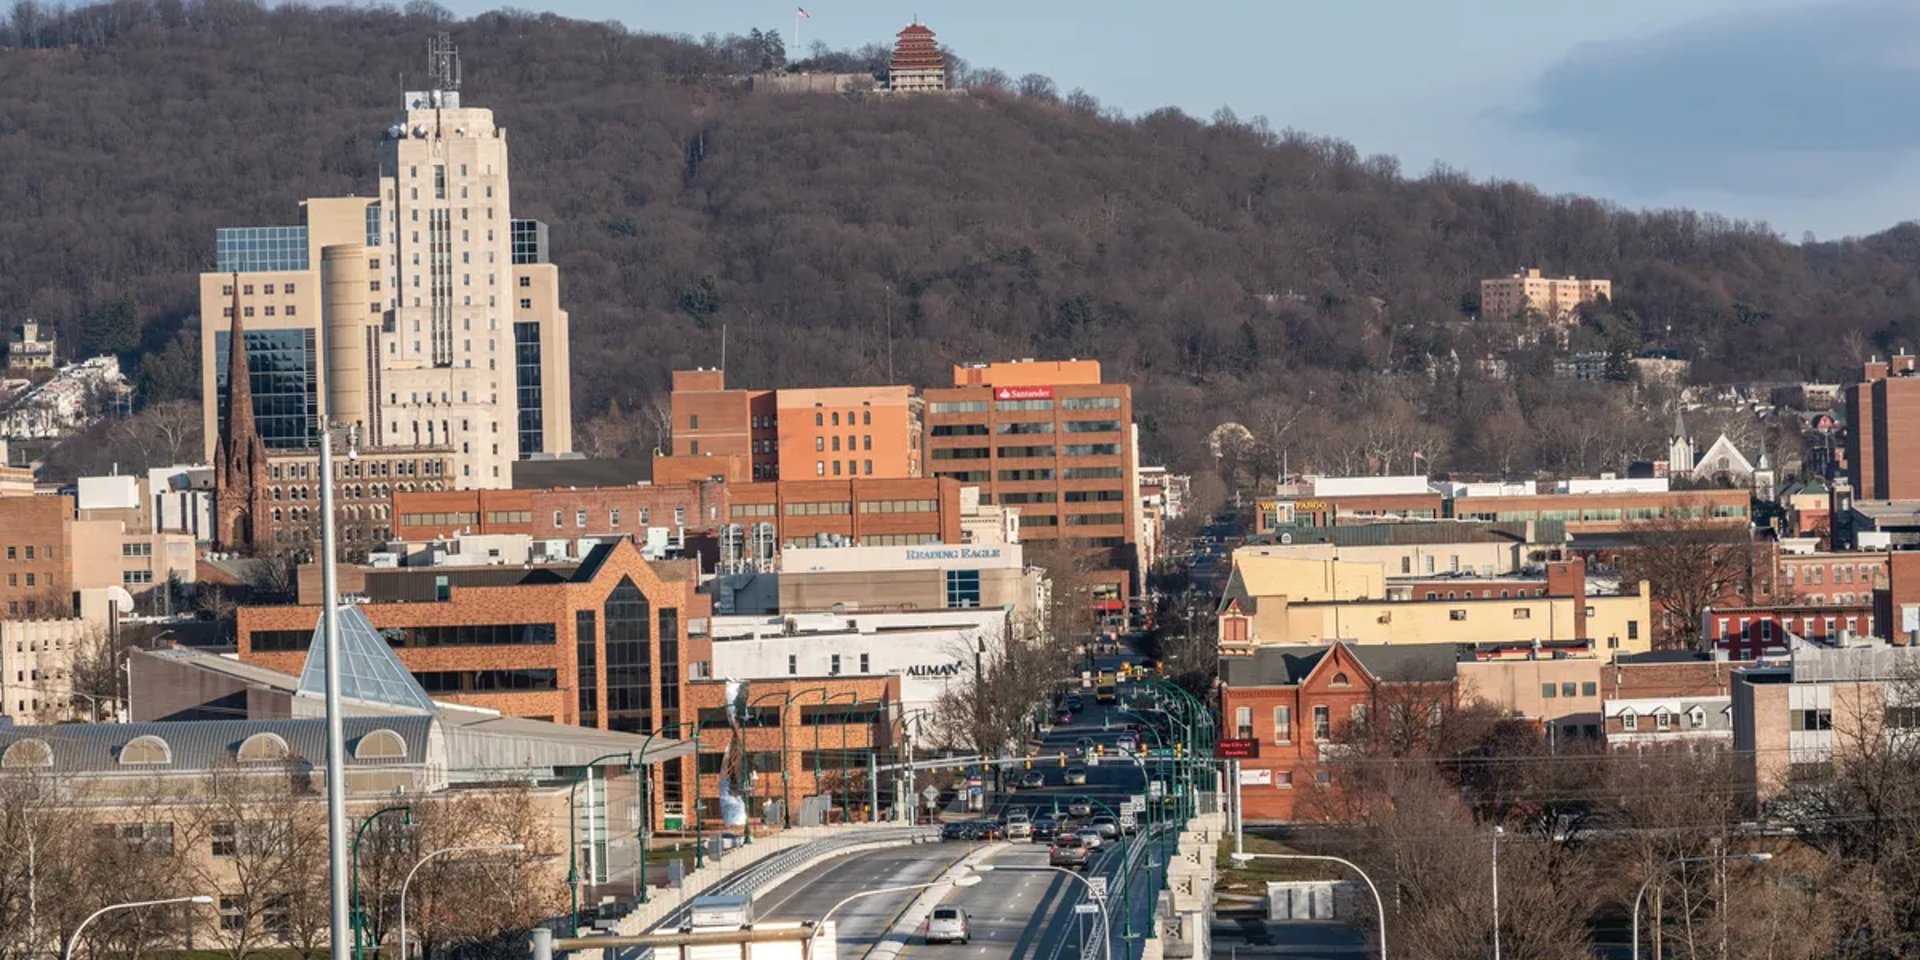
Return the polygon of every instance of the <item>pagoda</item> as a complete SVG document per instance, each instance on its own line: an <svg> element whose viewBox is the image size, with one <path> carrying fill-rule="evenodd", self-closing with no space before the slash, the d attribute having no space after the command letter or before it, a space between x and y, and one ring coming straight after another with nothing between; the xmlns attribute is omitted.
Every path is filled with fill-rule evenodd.
<svg viewBox="0 0 1920 960"><path fill-rule="evenodd" d="M895 92L924 92L945 90L947 86L944 57L936 41L934 31L916 21L898 33L896 47L889 66L888 89Z"/></svg>

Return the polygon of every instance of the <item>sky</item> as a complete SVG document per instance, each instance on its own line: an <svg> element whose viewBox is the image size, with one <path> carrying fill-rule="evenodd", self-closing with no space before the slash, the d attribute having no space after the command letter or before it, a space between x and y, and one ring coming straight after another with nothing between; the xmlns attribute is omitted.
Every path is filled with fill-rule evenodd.
<svg viewBox="0 0 1920 960"><path fill-rule="evenodd" d="M1077 87L1133 115L1170 105L1204 118L1225 105L1244 120L1263 115L1271 126L1350 140L1362 154L1393 154L1410 176L1442 163L1476 177L1530 182L1546 192L1593 195L1630 209L1684 207L1767 224L1792 241L1870 234L1920 215L1920 125L1910 113L1920 91L1920 3L1902 0L1165 0L806 0L798 44L852 48L891 37L916 16L973 66L1049 75L1063 93ZM692 35L778 28L794 50L795 5L784 0L516 0L560 15L621 22L638 31ZM451 0L449 7L468 16L501 5L483 0Z"/></svg>

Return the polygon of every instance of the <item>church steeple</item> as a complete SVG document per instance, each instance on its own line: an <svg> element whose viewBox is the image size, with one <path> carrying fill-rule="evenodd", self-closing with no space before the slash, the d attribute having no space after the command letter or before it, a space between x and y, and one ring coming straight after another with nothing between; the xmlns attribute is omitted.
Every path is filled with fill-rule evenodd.
<svg viewBox="0 0 1920 960"><path fill-rule="evenodd" d="M215 547L227 551L251 551L263 527L266 496L266 450L255 423L238 273L233 276L227 376L228 403L216 451L215 476Z"/></svg>

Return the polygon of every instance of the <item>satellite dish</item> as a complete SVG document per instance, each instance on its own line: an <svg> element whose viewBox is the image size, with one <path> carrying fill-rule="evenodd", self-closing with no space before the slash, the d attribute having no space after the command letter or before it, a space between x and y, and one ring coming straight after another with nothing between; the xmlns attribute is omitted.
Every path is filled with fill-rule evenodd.
<svg viewBox="0 0 1920 960"><path fill-rule="evenodd" d="M427 135L427 128L423 125L416 125L413 129L414 136L418 138L425 138Z"/></svg>

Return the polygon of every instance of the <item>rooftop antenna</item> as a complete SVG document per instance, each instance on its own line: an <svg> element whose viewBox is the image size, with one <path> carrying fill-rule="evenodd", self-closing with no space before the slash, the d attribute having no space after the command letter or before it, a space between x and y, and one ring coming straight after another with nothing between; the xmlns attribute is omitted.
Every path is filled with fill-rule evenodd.
<svg viewBox="0 0 1920 960"><path fill-rule="evenodd" d="M450 41L450 33L442 32L429 41L429 75L433 82L433 89L440 91L458 91L461 83L461 67L457 47Z"/></svg>

